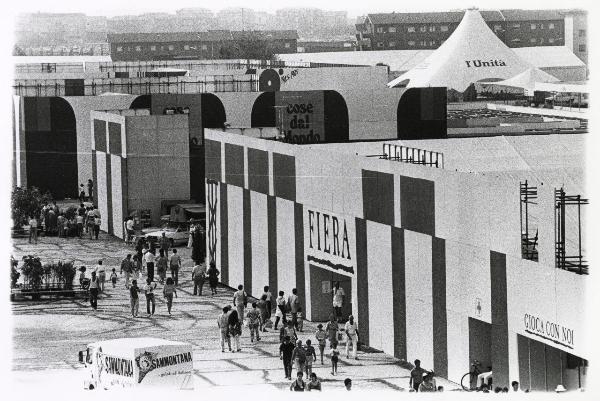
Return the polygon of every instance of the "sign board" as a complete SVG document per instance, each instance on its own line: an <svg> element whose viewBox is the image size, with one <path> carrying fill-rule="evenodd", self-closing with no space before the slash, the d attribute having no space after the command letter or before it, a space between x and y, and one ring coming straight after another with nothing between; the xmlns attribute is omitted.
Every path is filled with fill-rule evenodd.
<svg viewBox="0 0 600 401"><path fill-rule="evenodd" d="M575 344L575 334L573 329L564 326L558 323L536 315L526 313L523 317L523 321L525 332L571 349L573 349Z"/></svg>
<svg viewBox="0 0 600 401"><path fill-rule="evenodd" d="M323 91L282 91L276 93L275 101L276 105L276 124L282 131L288 143L316 143L325 141L324 122L324 96Z"/></svg>
<svg viewBox="0 0 600 401"><path fill-rule="evenodd" d="M304 236L305 254L309 263L334 271L338 273L351 276L355 274L356 269L355 254L355 218L319 209L309 206L304 206L303 210L304 216Z"/></svg>

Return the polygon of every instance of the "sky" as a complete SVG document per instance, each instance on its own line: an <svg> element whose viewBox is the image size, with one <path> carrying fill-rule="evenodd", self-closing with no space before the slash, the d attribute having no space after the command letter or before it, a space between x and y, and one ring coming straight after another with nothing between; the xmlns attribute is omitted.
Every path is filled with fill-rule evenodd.
<svg viewBox="0 0 600 401"><path fill-rule="evenodd" d="M540 9L547 8L590 8L593 2L589 0L529 0L525 3L521 0L448 0L444 1L436 0L422 0L415 2L384 0L355 1L341 0L304 0L300 1L280 0L256 0L252 2L245 0L220 0L216 5L214 1L196 0L174 0L170 1L146 0L142 2L128 2L121 0L86 1L76 0L59 0L52 2L35 0L11 4L12 13L41 11L46 12L83 12L89 15L102 15L111 16L125 14L138 14L146 12L167 12L174 13L178 8L201 7L217 10L230 7L241 7L250 8L261 11L273 11L280 8L291 7L314 7L331 10L346 10L351 17L374 12L391 12L424 11L462 9L475 6L481 9L514 8Z"/></svg>

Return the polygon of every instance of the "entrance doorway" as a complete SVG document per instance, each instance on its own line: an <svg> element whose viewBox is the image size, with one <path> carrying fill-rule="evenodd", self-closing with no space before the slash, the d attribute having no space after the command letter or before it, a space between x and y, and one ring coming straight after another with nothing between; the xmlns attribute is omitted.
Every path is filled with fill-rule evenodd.
<svg viewBox="0 0 600 401"><path fill-rule="evenodd" d="M568 390L573 390L585 387L586 381L588 361L584 359L543 343L518 334L518 349L519 371L520 384L522 389L529 389L532 391L554 391L560 383Z"/></svg>
<svg viewBox="0 0 600 401"><path fill-rule="evenodd" d="M492 325L484 321L469 317L469 363L471 366L477 360L480 364L479 368L482 373L490 371L492 366ZM476 378L472 378L470 385L472 389L476 386ZM467 383L463 383L463 385L467 385Z"/></svg>
<svg viewBox="0 0 600 401"><path fill-rule="evenodd" d="M324 322L329 320L330 316L333 312L333 295L332 291L335 283L339 282L340 286L344 291L345 295L342 310L343 321L346 321L348 316L352 313L352 285L350 277L327 270L310 263L311 303L311 321Z"/></svg>

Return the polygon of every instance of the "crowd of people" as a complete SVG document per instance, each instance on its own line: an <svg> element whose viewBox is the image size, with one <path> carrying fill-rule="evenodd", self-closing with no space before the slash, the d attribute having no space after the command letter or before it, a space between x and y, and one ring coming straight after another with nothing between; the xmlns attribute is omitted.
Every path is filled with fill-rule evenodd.
<svg viewBox="0 0 600 401"><path fill-rule="evenodd" d="M84 235L89 235L90 239L98 239L101 225L101 213L95 205L86 206L82 202L80 206L72 211L68 210L61 210L57 205L55 201L51 204L45 204L42 208L39 216L29 216L29 223L30 228L29 237L29 243L37 243L39 229L41 228L45 236L57 236L61 238L76 237L83 238Z"/></svg>

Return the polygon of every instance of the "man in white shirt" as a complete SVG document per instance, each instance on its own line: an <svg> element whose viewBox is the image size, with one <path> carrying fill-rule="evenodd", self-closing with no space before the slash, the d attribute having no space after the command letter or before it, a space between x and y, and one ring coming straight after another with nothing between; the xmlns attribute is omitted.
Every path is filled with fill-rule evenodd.
<svg viewBox="0 0 600 401"><path fill-rule="evenodd" d="M358 332L358 328L353 316L350 315L348 320L345 325L345 332L347 336L346 347L346 357L349 358L349 350L350 342L352 345L352 356L354 359L358 359L357 356Z"/></svg>
<svg viewBox="0 0 600 401"><path fill-rule="evenodd" d="M146 263L147 274L147 278L151 281L153 281L154 275L154 266L155 256L151 251L147 251L144 256L144 260Z"/></svg>
<svg viewBox="0 0 600 401"><path fill-rule="evenodd" d="M339 282L336 282L334 286L333 293L333 307L338 321L341 320L342 310L345 294L344 290L340 287Z"/></svg>
<svg viewBox="0 0 600 401"><path fill-rule="evenodd" d="M134 223L132 218L130 217L129 217L126 222L125 227L126 225L127 238L126 242L128 243L132 243L133 242L134 234Z"/></svg>
<svg viewBox="0 0 600 401"><path fill-rule="evenodd" d="M97 267L96 265L94 272L95 271L98 277L99 283L99 290L100 292L104 292L104 287L106 279L106 270L104 265L103 264L102 260L100 260L99 259Z"/></svg>

